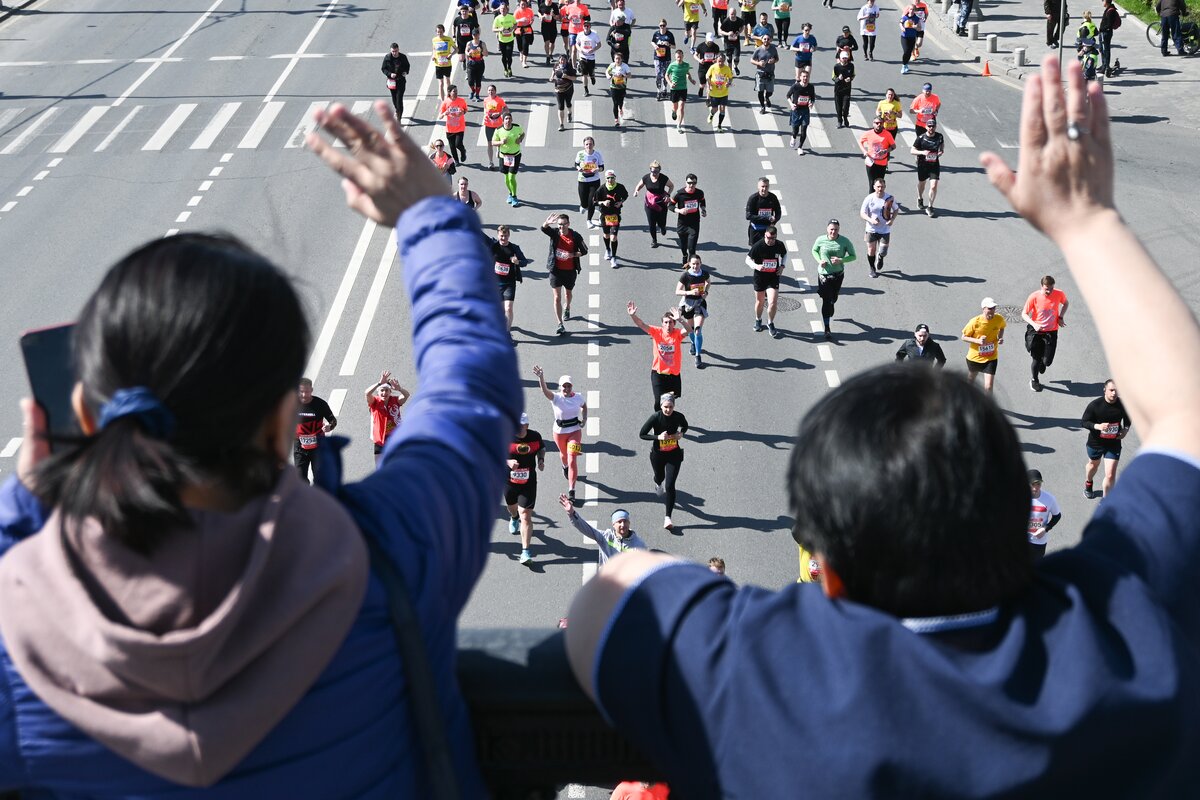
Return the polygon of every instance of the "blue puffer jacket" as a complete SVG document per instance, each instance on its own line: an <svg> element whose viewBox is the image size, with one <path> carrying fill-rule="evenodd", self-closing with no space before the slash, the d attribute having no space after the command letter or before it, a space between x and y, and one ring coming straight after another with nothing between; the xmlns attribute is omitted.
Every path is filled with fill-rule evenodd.
<svg viewBox="0 0 1200 800"><path fill-rule="evenodd" d="M497 298L491 266L475 212L449 198L429 198L402 215L395 232L412 307L415 360L421 386L400 427L389 440L380 469L360 482L342 487L334 448L324 448L322 483L334 492L361 531L376 538L403 575L414 598L465 798L486 795L474 759L468 715L455 681L456 621L485 563L495 502L502 490L504 455L522 405L515 359ZM183 788L149 772L88 737L40 700L18 673L7 646L0 644L0 790L19 789L25 798L334 798L429 797L421 753L414 739L405 694L405 673L397 654L382 584L372 575L362 607L344 642L316 682L283 719L233 770L207 789ZM13 478L0 491L0 551L42 529L48 512Z"/></svg>

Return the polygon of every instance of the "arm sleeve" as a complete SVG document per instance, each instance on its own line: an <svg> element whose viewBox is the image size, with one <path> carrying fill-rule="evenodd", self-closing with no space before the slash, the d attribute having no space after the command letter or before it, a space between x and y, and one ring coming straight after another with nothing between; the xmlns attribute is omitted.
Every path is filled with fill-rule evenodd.
<svg viewBox="0 0 1200 800"><path fill-rule="evenodd" d="M342 490L342 498L362 528L374 531L407 580L422 619L448 626L435 637L453 636L454 623L485 563L495 500L504 485L504 457L523 405L516 365L478 219L474 211L446 196L422 199L400 217L395 232L407 291L411 300L414 360L421 391L406 406L405 422L389 440L379 469L367 478Z"/></svg>
<svg viewBox="0 0 1200 800"><path fill-rule="evenodd" d="M757 195L755 194L749 197L746 203L745 210L745 217L748 222L754 219L756 215L756 210L754 207L754 202Z"/></svg>
<svg viewBox="0 0 1200 800"><path fill-rule="evenodd" d="M591 538L603 549L607 549L607 543L604 537L603 533L584 520L580 514L576 513L569 518L573 526L583 535Z"/></svg>
<svg viewBox="0 0 1200 800"><path fill-rule="evenodd" d="M657 415L655 414L649 417L642 426L639 432L639 437L644 440L649 440L653 441L655 437L652 431L655 419Z"/></svg>
<svg viewBox="0 0 1200 800"><path fill-rule="evenodd" d="M679 413L680 418L679 425L679 429L680 433L686 433L688 429L688 423L686 417Z"/></svg>
<svg viewBox="0 0 1200 800"><path fill-rule="evenodd" d="M18 479L15 475L11 475L0 488L0 556L17 542L37 532L43 527L50 512Z"/></svg>
<svg viewBox="0 0 1200 800"><path fill-rule="evenodd" d="M845 240L844 244L845 244L847 255L842 258L843 263L849 263L855 261L857 257L856 251L853 243L847 237L843 237Z"/></svg>
<svg viewBox="0 0 1200 800"><path fill-rule="evenodd" d="M1088 406L1085 409L1081 418L1081 424L1086 428L1090 429L1097 422L1093 403L1089 402Z"/></svg>

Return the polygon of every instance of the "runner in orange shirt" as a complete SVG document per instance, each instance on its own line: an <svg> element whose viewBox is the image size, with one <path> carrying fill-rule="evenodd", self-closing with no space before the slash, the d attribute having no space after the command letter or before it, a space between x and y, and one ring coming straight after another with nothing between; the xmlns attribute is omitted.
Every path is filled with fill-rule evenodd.
<svg viewBox="0 0 1200 800"><path fill-rule="evenodd" d="M485 137L487 141L488 161L490 170L495 170L494 145L492 138L496 129L502 125L502 116L507 107L506 101L499 95L495 85L488 85L487 95L483 102L483 124L485 128Z"/></svg>
<svg viewBox="0 0 1200 800"><path fill-rule="evenodd" d="M684 332L691 335L693 328L691 323L682 316L678 308L671 308L663 314L661 327L648 325L637 315L637 306L632 300L627 303L627 311L635 325L651 336L654 342L651 370L652 393L655 411L661 411L661 396L669 392L678 398L682 396L682 387L680 371L682 362L681 349Z"/></svg>
<svg viewBox="0 0 1200 800"><path fill-rule="evenodd" d="M439 106L438 120L445 120L450 153L458 163L465 163L466 153L464 139L467 109L467 102L458 96L457 86L450 85L446 99Z"/></svg>
<svg viewBox="0 0 1200 800"><path fill-rule="evenodd" d="M922 85L922 92L913 99L909 110L914 116L914 124L917 136L924 136L928 122L935 119L940 110L940 98L932 92L932 86L929 82Z"/></svg>
<svg viewBox="0 0 1200 800"><path fill-rule="evenodd" d="M1055 288L1055 278L1047 274L1041 280L1040 288L1028 297L1021 316L1026 322L1025 345L1032 358L1030 389L1039 393L1042 389L1040 376L1053 361L1056 351L1059 328L1065 326L1065 314L1069 305L1068 299L1063 291Z"/></svg>
<svg viewBox="0 0 1200 800"><path fill-rule="evenodd" d="M868 191L874 191L875 181L884 179L886 175L890 153L896 146L894 137L884 127L884 121L882 117L876 116L873 121L873 128L867 131L860 137L859 144L865 161L868 181Z"/></svg>
<svg viewBox="0 0 1200 800"><path fill-rule="evenodd" d="M570 60L573 64L578 61L577 38L584 33L584 20L590 20L591 16L590 11L586 3L581 0L577 0L562 8L560 12L567 26Z"/></svg>
<svg viewBox="0 0 1200 800"><path fill-rule="evenodd" d="M534 39L534 19L535 13L529 0L519 0L518 6L513 13L517 23L516 34L516 41L522 68L528 68L529 51Z"/></svg>

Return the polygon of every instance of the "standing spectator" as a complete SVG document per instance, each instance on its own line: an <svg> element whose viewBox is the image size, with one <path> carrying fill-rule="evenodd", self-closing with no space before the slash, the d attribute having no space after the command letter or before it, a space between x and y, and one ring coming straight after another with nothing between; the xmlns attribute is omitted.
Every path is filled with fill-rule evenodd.
<svg viewBox="0 0 1200 800"><path fill-rule="evenodd" d="M300 378L298 386L298 395L297 419L293 452L293 461L303 480L308 481L310 468L313 483L318 479L318 461L317 452L324 440L325 436L336 428L337 420L325 399L313 395L313 384L310 378Z"/></svg>
<svg viewBox="0 0 1200 800"><path fill-rule="evenodd" d="M661 326L649 326L637 315L637 306L632 300L627 303L627 312L636 326L653 338L651 376L653 407L656 412L661 410L661 397L668 393L677 398L682 396L681 367L681 347L685 329L689 335L693 329L691 323L682 316L678 308L673 308L664 313Z"/></svg>
<svg viewBox="0 0 1200 800"><path fill-rule="evenodd" d="M958 36L967 36L967 24L973 9L975 0L959 0L959 9L957 13L955 31Z"/></svg>
<svg viewBox="0 0 1200 800"><path fill-rule="evenodd" d="M998 347L1004 343L1005 318L996 313L996 302L990 297L986 297L981 302L982 313L973 318L964 326L961 336L962 340L970 343L966 360L969 381L973 383L979 374L983 373L983 387L986 392L992 392L998 363Z"/></svg>
<svg viewBox="0 0 1200 800"><path fill-rule="evenodd" d="M375 463L378 467L386 441L396 429L401 421L401 407L410 399L411 393L400 385L390 372L384 370L379 381L364 391L371 420L371 436L374 447Z"/></svg>
<svg viewBox="0 0 1200 800"><path fill-rule="evenodd" d="M1065 0L1044 0L1043 9L1046 16L1046 41L1048 47L1055 48L1059 46L1061 34L1069 22L1069 16L1067 12Z"/></svg>
<svg viewBox="0 0 1200 800"><path fill-rule="evenodd" d="M1186 15L1188 11L1185 0L1158 0L1154 8L1160 17L1161 27L1161 36L1160 45L1162 56L1169 56L1168 47L1168 40L1173 39L1178 56L1183 56L1183 46L1181 30L1181 16Z"/></svg>
<svg viewBox="0 0 1200 800"><path fill-rule="evenodd" d="M1026 321L1025 346L1031 357L1031 391L1042 392L1040 377L1053 362L1056 351L1059 328L1065 326L1065 314L1069 304L1065 293L1055 287L1054 276L1046 275L1041 280L1041 286L1028 297L1021 316Z"/></svg>
<svg viewBox="0 0 1200 800"><path fill-rule="evenodd" d="M1118 393L1114 380L1110 378L1105 382L1103 396L1092 400L1085 409L1081 422L1088 431L1086 447L1088 462L1085 468L1084 496L1091 500L1098 495L1107 496L1115 482L1118 463L1121 455L1123 440L1131 428L1132 422ZM1103 492L1099 493L1093 492L1093 479L1102 459L1104 463Z"/></svg>
<svg viewBox="0 0 1200 800"><path fill-rule="evenodd" d="M896 361L900 362L906 359L912 362L926 364L939 369L944 368L946 362L946 358L940 345L932 339L928 326L923 323L916 326L913 337L905 342L896 352Z"/></svg>
<svg viewBox="0 0 1200 800"><path fill-rule="evenodd" d="M387 82L387 87L390 93L397 120L402 119L404 104L404 94L406 83L406 77L410 69L410 63L406 56L400 50L398 43L393 42L390 47L390 51L385 55L381 68Z"/></svg>
<svg viewBox="0 0 1200 800"><path fill-rule="evenodd" d="M1056 498L1042 488L1043 480L1041 472L1036 469L1029 469L1027 475L1030 485L1032 502L1030 516L1027 528L1031 557L1035 562L1044 557L1048 542L1047 533L1059 523L1062 517L1062 513Z"/></svg>
<svg viewBox="0 0 1200 800"><path fill-rule="evenodd" d="M1101 69L1106 77L1112 77L1111 60L1111 49L1113 34L1122 24L1121 12L1115 7L1114 0L1104 0L1104 9L1100 23L1097 41L1099 45L1101 57Z"/></svg>

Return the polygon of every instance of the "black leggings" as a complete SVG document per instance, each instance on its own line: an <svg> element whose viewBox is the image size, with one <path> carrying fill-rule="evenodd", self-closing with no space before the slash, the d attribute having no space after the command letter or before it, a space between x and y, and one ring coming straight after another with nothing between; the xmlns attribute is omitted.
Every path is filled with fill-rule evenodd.
<svg viewBox="0 0 1200 800"><path fill-rule="evenodd" d="M777 18L775 20L781 46L782 45L786 45L789 34L790 18Z"/></svg>
<svg viewBox="0 0 1200 800"><path fill-rule="evenodd" d="M827 325L829 319L833 316L836 303L839 297L840 291L844 278L844 271L839 273L827 276L819 276L818 293L822 300L821 314Z"/></svg>
<svg viewBox="0 0 1200 800"><path fill-rule="evenodd" d="M484 78L485 62L481 60L477 62L469 61L467 65L468 85L472 93L479 94Z"/></svg>
<svg viewBox="0 0 1200 800"><path fill-rule="evenodd" d="M503 42L499 43L502 65L505 71L511 71L513 64L513 48L514 42L510 42L505 43Z"/></svg>
<svg viewBox="0 0 1200 800"><path fill-rule="evenodd" d="M874 35L869 35L863 34L863 52L865 57L873 58L873 55L875 50L876 36Z"/></svg>
<svg viewBox="0 0 1200 800"><path fill-rule="evenodd" d="M577 184L579 207L586 209L588 221L592 219L595 208L595 193L600 184L599 181L590 182L580 181Z"/></svg>
<svg viewBox="0 0 1200 800"><path fill-rule="evenodd" d="M851 92L849 90L842 92L835 91L834 96L835 112L839 121L844 122L848 124L848 119L851 100Z"/></svg>
<svg viewBox="0 0 1200 800"><path fill-rule="evenodd" d="M666 516L671 516L674 510L676 502L676 482L682 463L684 454L682 449L678 448L672 451L664 452L655 449L650 452L650 459L653 471L653 478L655 483L663 486L663 499Z"/></svg>
<svg viewBox="0 0 1200 800"><path fill-rule="evenodd" d="M396 88L390 91L393 103L398 119L403 118L405 82L397 81Z"/></svg>
<svg viewBox="0 0 1200 800"><path fill-rule="evenodd" d="M519 34L516 38L518 52L523 56L527 58L529 54L529 49L534 40L534 36L532 32L527 34Z"/></svg>
<svg viewBox="0 0 1200 800"><path fill-rule="evenodd" d="M466 152L464 142L465 131L453 133L447 133L448 147L451 155L460 163L465 162L466 158Z"/></svg>
<svg viewBox="0 0 1200 800"><path fill-rule="evenodd" d="M1031 356L1031 376L1034 381L1039 380L1039 376L1052 364L1056 353L1057 341L1057 330L1038 333L1032 327L1027 325L1025 337L1027 349Z"/></svg>
<svg viewBox="0 0 1200 800"><path fill-rule="evenodd" d="M620 119L620 110L624 103L626 95L626 88L610 87L610 93L612 101L614 119Z"/></svg>
<svg viewBox="0 0 1200 800"><path fill-rule="evenodd" d="M916 41L915 38L901 37L902 47L902 62L905 66L909 64Z"/></svg>
<svg viewBox="0 0 1200 800"><path fill-rule="evenodd" d="M657 234L656 229L664 235L667 233L666 223L667 217L667 211L665 207L660 209L649 206L644 206L645 214L652 239L656 239Z"/></svg>
<svg viewBox="0 0 1200 800"><path fill-rule="evenodd" d="M677 233L680 250L685 261L695 254L697 249L699 230L699 226L681 225L677 225Z"/></svg>

